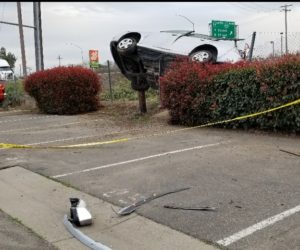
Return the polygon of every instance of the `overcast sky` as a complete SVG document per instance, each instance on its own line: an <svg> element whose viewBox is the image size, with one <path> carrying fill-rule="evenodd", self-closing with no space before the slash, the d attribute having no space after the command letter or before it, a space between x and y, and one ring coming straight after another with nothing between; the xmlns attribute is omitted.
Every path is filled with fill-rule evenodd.
<svg viewBox="0 0 300 250"><path fill-rule="evenodd" d="M280 51L280 32L284 31L284 12L280 12L280 6L287 4L293 4L289 9L293 10L288 13L288 29L290 42L289 46L294 49L300 49L300 3L295 2L167 2L42 2L41 4L45 69L58 66L58 56L62 56L61 65L81 64L81 50L76 45L82 48L84 55L84 61L88 62L88 49L99 49L100 63L104 64L108 60L112 60L109 48L109 43L114 35L124 31L157 31L171 29L191 29L192 25L183 18L175 15L183 15L194 21L196 33L210 34L208 24L213 20L219 20L234 21L239 27L239 38L247 39L239 44L242 49L246 42L250 44L252 32L257 31L256 52L271 53L270 41L274 40L276 52ZM20 44L18 27L0 23L0 47L4 47L10 52L14 53L18 57L15 70L18 75L21 62ZM25 43L27 62L27 66L31 68L31 71L35 71L34 42L33 30L29 28L24 28ZM17 23L17 13L16 2L0 2L0 20ZM32 2L22 2L23 24L33 25Z"/></svg>

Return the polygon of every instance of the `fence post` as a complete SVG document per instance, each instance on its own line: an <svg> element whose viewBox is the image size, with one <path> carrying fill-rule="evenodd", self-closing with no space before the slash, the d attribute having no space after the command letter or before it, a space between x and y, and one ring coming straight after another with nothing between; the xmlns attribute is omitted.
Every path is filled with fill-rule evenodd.
<svg viewBox="0 0 300 250"><path fill-rule="evenodd" d="M254 46L256 34L256 32L253 32L252 37L251 45L250 46L249 57L249 61L252 61L252 58Z"/></svg>
<svg viewBox="0 0 300 250"><path fill-rule="evenodd" d="M111 102L113 102L112 87L111 79L110 64L109 60L107 60L108 72L109 85L110 91L110 98Z"/></svg>

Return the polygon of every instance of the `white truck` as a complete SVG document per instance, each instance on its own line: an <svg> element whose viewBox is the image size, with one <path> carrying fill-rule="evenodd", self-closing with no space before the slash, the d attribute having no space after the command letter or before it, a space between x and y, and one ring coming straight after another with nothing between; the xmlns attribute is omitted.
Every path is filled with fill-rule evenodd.
<svg viewBox="0 0 300 250"><path fill-rule="evenodd" d="M3 59L0 59L0 81L14 80L15 76L13 71L7 61Z"/></svg>

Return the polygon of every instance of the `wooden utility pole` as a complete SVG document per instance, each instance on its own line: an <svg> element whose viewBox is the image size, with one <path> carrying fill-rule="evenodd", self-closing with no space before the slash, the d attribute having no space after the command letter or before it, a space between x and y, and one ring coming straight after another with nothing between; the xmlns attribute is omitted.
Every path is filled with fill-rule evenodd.
<svg viewBox="0 0 300 250"><path fill-rule="evenodd" d="M140 112L143 113L147 113L146 99L145 95L145 91L144 90L142 91L138 91L139 103Z"/></svg>
<svg viewBox="0 0 300 250"><path fill-rule="evenodd" d="M23 71L23 76L27 77L25 76L27 76L26 58L25 51L24 36L23 32L22 15L21 6L21 2L17 2L18 21L19 29L20 40L21 50L22 61Z"/></svg>
<svg viewBox="0 0 300 250"><path fill-rule="evenodd" d="M33 7L34 25L35 29L34 30L35 52L36 62L36 71L43 70L44 70L44 63L43 52L42 33L41 14L41 9L40 2L33 2Z"/></svg>
<svg viewBox="0 0 300 250"><path fill-rule="evenodd" d="M292 10L288 10L287 7L292 6L292 4L288 4L290 5L285 5L281 6L282 10L280 10L285 12L285 51L287 55L288 53L288 46L287 31L287 12Z"/></svg>
<svg viewBox="0 0 300 250"><path fill-rule="evenodd" d="M61 66L61 59L64 59L59 55L57 59L59 60L59 66Z"/></svg>

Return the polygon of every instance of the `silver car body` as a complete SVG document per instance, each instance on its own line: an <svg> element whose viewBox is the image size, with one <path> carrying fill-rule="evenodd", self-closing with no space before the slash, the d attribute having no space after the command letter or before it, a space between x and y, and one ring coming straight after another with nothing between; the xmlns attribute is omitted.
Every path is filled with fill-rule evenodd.
<svg viewBox="0 0 300 250"><path fill-rule="evenodd" d="M243 60L238 48L234 45L236 41L232 40L217 39L206 35L195 33L194 31L180 30L169 30L171 31L149 32L126 31L114 37L110 43L110 47L113 58L123 74L131 81L132 88L136 90L144 90L150 87L155 88L159 88L159 77L163 75L174 59L179 56L188 57L193 61L203 62L222 63L226 62L233 63ZM207 59L205 62L205 54Z"/></svg>
<svg viewBox="0 0 300 250"><path fill-rule="evenodd" d="M239 50L235 46L234 41L230 40L226 40L214 39L206 35L199 34L184 30L169 30L171 31L151 32L133 32L141 34L141 38L138 43L138 46L172 54L187 56L196 48L200 46L207 45L212 45L217 49L218 53L216 62L229 62L234 63L238 61L242 60ZM125 34L134 33L130 31L126 31L118 35L113 38L114 41L118 41ZM191 34L185 35L187 33Z"/></svg>

